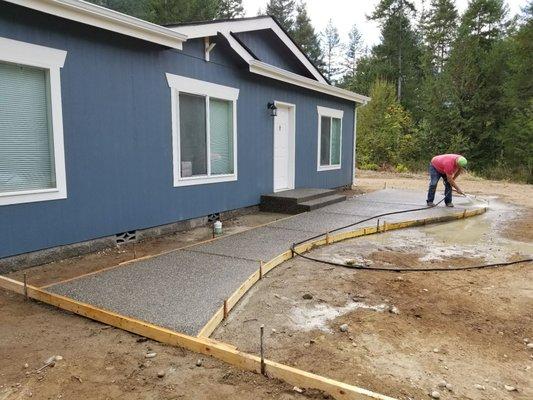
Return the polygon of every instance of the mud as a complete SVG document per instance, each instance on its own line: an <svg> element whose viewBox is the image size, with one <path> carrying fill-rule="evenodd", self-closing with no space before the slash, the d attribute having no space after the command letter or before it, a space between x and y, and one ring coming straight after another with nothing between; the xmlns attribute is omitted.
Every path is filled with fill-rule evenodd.
<svg viewBox="0 0 533 400"><path fill-rule="evenodd" d="M233 344L246 351L257 352L257 332L261 323L269 330L267 356L275 360L401 399L429 398L430 391L439 390L442 399L533 399L533 353L527 349L525 340L533 340L533 271L529 263L504 268L440 273L403 273L359 271L326 265L302 259L294 259L279 267L247 295L232 313L226 323L215 332L214 337ZM313 250L310 255L321 259L345 262L349 260L379 267L395 268L469 266L532 257L533 245L526 237L507 235L507 225L525 212L519 207L491 199L491 208L484 216L444 224L384 233L355 239ZM438 386L443 380L450 384L452 391ZM339 331L340 324L349 324L348 333ZM518 391L509 392L504 385L514 386Z"/></svg>

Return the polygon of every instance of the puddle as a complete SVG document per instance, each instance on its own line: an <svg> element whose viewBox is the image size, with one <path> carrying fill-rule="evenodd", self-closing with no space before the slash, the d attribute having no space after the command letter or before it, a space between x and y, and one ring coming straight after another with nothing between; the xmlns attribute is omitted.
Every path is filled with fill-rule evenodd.
<svg viewBox="0 0 533 400"><path fill-rule="evenodd" d="M365 259L374 252L393 252L418 254L421 263L449 260L452 266L454 258L468 258L479 259L480 264L485 261L489 263L507 261L511 256L518 254L524 257L530 257L533 253L533 244L502 237L498 233L507 227L509 221L515 218L520 212L519 208L491 198L489 207L486 213L480 216L439 224L388 232L359 238L335 245L317 249L314 255L324 259L340 262L344 262L349 259L353 259L360 263L372 264Z"/></svg>
<svg viewBox="0 0 533 400"><path fill-rule="evenodd" d="M382 304L374 306L361 302L348 302L344 307L336 307L323 303L316 304L308 307L293 307L290 314L289 318L292 323L294 328L298 330L310 331L316 329L329 333L333 332L328 323L338 317L352 311L359 309L371 310L373 311L382 312L388 309L387 304Z"/></svg>

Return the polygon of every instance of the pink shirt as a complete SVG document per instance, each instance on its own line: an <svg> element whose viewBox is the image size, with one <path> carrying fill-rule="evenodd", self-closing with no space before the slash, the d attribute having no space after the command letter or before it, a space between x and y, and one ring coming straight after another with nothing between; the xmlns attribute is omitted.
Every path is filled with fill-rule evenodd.
<svg viewBox="0 0 533 400"><path fill-rule="evenodd" d="M435 167L436 170L442 174L450 175L453 176L457 172L459 168L456 162L460 155L454 154L446 154L442 155L434 156L430 163Z"/></svg>

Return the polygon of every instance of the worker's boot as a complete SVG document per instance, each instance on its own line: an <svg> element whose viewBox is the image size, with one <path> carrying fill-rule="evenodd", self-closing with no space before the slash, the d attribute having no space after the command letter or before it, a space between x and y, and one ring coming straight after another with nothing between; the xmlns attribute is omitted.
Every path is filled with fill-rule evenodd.
<svg viewBox="0 0 533 400"><path fill-rule="evenodd" d="M446 206L447 207L453 208L454 206L454 204L452 203L447 203Z"/></svg>

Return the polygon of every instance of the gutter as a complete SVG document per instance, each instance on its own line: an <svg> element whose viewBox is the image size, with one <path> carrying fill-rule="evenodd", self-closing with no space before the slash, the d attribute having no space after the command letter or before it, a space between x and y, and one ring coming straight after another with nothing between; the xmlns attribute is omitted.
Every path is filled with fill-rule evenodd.
<svg viewBox="0 0 533 400"><path fill-rule="evenodd" d="M85 1L77 0L5 0L8 2L63 18L104 29L129 36L148 41L172 48L178 49L182 49L182 43L187 40L187 36L167 28L118 12Z"/></svg>

